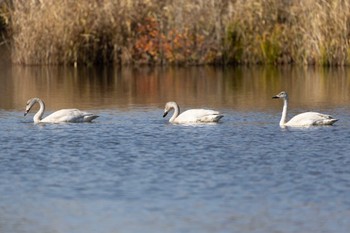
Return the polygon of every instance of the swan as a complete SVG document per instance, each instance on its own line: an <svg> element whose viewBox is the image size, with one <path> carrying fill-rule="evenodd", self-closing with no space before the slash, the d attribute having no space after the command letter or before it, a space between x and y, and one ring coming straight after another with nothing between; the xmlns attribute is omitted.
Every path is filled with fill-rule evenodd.
<svg viewBox="0 0 350 233"><path fill-rule="evenodd" d="M180 109L177 103L175 102L167 102L165 106L163 117L164 117L173 109L174 109L174 113L172 117L170 118L169 122L174 123L203 123L218 122L223 116L218 111L203 109L194 109L188 110L180 114Z"/></svg>
<svg viewBox="0 0 350 233"><path fill-rule="evenodd" d="M288 95L284 90L277 95L272 97L273 98L281 98L284 100L284 104L283 108L282 115L279 125L282 127L284 126L305 127L309 126L326 125L331 125L335 123L335 122L339 120L332 117L332 116L320 113L314 112L307 112L299 114L295 116L287 122L286 121L288 102Z"/></svg>
<svg viewBox="0 0 350 233"><path fill-rule="evenodd" d="M43 101L39 98L32 98L27 101L26 106L26 110L24 114L24 116L26 116L33 106L37 103L39 103L40 107L39 111L33 116L34 123L51 123L72 122L76 123L83 122L90 122L94 119L98 117L98 116L91 113L81 111L77 109L64 109L57 111L42 119L45 109L45 105Z"/></svg>

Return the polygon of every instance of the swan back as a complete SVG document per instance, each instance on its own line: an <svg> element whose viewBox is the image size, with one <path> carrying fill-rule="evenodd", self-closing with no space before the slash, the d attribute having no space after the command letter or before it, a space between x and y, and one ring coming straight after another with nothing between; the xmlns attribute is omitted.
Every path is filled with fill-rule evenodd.
<svg viewBox="0 0 350 233"><path fill-rule="evenodd" d="M66 122L77 123L90 122L94 119L98 117L98 116L91 113L81 111L78 109L63 109L53 113L41 120L41 122L54 123Z"/></svg>
<svg viewBox="0 0 350 233"><path fill-rule="evenodd" d="M306 113L302 113L295 116L291 119L284 125L289 126L308 126L327 125L331 125L335 123L335 122L339 120L334 118L330 115L324 114L316 112L304 112Z"/></svg>
<svg viewBox="0 0 350 233"><path fill-rule="evenodd" d="M218 122L223 116L217 111L205 109L194 109L188 110L180 114L180 109L177 103L172 101L173 102L170 102L166 103L163 117L164 117L173 109L174 109L174 113L172 117L170 118L169 122L176 123L199 123Z"/></svg>
<svg viewBox="0 0 350 233"><path fill-rule="evenodd" d="M204 123L217 122L224 116L217 111L205 109L190 109L192 110L188 110L179 115L175 120L176 123Z"/></svg>

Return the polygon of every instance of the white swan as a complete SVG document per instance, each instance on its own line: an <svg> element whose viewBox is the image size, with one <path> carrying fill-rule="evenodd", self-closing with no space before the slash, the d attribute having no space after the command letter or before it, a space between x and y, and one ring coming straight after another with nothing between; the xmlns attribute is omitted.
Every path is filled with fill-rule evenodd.
<svg viewBox="0 0 350 233"><path fill-rule="evenodd" d="M194 109L188 110L180 114L180 109L177 103L175 102L167 102L165 106L165 108L163 116L164 118L168 113L168 112L174 109L174 113L172 117L170 118L169 122L174 123L201 123L218 122L223 116L218 111L203 109Z"/></svg>
<svg viewBox="0 0 350 233"><path fill-rule="evenodd" d="M91 113L81 111L77 109L64 109L57 111L46 117L42 119L45 109L45 105L43 101L39 98L33 98L28 100L26 106L26 110L24 114L24 116L26 116L33 106L37 103L39 103L40 107L39 111L33 116L34 123L41 123L39 122L48 123L52 123L71 122L75 123L84 122L90 122L94 119L98 117L98 116Z"/></svg>
<svg viewBox="0 0 350 233"><path fill-rule="evenodd" d="M288 95L284 90L277 95L272 97L273 98L281 98L284 100L284 104L282 114L282 116L279 124L281 127L286 126L305 127L309 126L326 125L331 125L335 123L335 122L339 120L332 117L332 116L315 112L307 112L299 114L295 116L290 120L286 122L287 111L288 105Z"/></svg>

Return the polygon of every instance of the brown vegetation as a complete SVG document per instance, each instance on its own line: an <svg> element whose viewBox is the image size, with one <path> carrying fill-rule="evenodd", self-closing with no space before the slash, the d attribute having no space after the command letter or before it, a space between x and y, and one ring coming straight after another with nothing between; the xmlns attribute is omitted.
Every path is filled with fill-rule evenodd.
<svg viewBox="0 0 350 233"><path fill-rule="evenodd" d="M6 35L5 37L6 31L6 26L8 23L9 16L9 12L6 4L0 0L0 45L4 44L6 41Z"/></svg>
<svg viewBox="0 0 350 233"><path fill-rule="evenodd" d="M78 1L70 0L49 1L33 0L29 1L19 0L7 0L10 16L8 27L11 33L13 62L24 64L93 64L100 63L139 64L206 64L210 63L273 64L290 63L332 65L345 65L350 63L350 1L334 0L197 0L190 1L178 0L93 0Z"/></svg>

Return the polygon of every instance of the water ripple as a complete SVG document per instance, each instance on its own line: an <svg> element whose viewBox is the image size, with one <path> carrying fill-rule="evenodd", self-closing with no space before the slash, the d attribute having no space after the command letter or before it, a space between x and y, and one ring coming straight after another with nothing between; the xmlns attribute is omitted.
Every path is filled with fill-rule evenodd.
<svg viewBox="0 0 350 233"><path fill-rule="evenodd" d="M161 110L156 108L137 108L131 111L121 112L114 110L99 112L100 118L93 124L69 124L35 125L28 119L19 118L17 112L0 112L3 127L1 131L0 180L0 232L97 232L140 232L231 232L235 229L240 232L347 232L350 226L346 219L350 217L350 187L349 126L342 126L301 129L280 129L271 115L265 112L243 113L226 110L226 115L222 123L210 125L173 125L161 118Z"/></svg>

